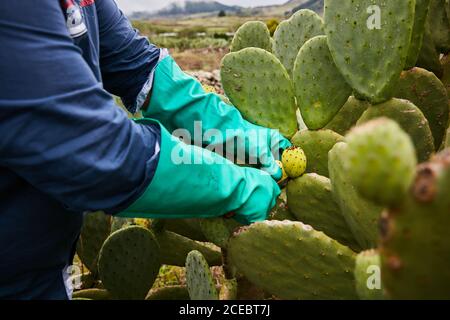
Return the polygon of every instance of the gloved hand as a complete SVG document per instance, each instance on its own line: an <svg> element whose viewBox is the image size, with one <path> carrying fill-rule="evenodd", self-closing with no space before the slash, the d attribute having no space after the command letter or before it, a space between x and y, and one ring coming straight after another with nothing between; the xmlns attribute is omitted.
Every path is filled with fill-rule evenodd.
<svg viewBox="0 0 450 320"><path fill-rule="evenodd" d="M271 176L257 169L239 167L217 154L195 146L188 145L171 135L161 124L161 133L160 157L154 177L148 188L140 198L124 212L118 215L119 217L136 218L163 218L167 219L178 218L205 218L220 217L232 212L236 214L234 218L242 224L249 224L266 219L269 212L275 206L276 200L280 193L280 189ZM141 119L138 123L157 123L156 121L149 119Z"/></svg>
<svg viewBox="0 0 450 320"><path fill-rule="evenodd" d="M277 180L281 179L282 173L275 161L280 157L280 151L292 146L290 142L281 135L278 131L256 126L245 120L236 108L223 102L218 95L206 92L198 81L184 73L170 56L166 56L159 63L155 71L150 103L143 112L144 117L157 119L171 132L181 128L186 129L194 140L195 145L206 147L211 150L225 149L227 158L242 154L245 158L245 163L258 165Z"/></svg>

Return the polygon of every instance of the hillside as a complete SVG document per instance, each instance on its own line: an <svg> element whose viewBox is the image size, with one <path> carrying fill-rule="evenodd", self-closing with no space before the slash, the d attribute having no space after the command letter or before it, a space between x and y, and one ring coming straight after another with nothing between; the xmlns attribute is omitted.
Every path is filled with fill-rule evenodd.
<svg viewBox="0 0 450 320"><path fill-rule="evenodd" d="M136 12L131 15L130 18L136 20L144 20L158 18L180 18L205 17L217 15L220 11L225 11L227 15L250 16L289 16L301 9L310 9L321 13L323 9L323 0L290 0L283 4L279 5L262 6L251 8L246 8L238 6L229 6L217 1L206 0L204 1L195 1L187 0L187 1L171 3L166 7L154 13L146 12Z"/></svg>

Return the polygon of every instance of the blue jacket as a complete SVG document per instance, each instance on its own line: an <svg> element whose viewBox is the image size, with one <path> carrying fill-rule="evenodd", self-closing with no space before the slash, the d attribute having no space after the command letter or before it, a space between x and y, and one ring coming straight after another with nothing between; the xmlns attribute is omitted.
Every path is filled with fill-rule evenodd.
<svg viewBox="0 0 450 320"><path fill-rule="evenodd" d="M84 212L102 210L110 214L121 212L139 198L149 185L155 171L159 155L155 150L160 135L159 128L139 125L128 119L126 113L115 106L111 93L120 97L132 112L142 105L150 90L152 72L158 62L160 51L137 33L112 0L42 0L22 0L18 1L0 1L0 299L68 299L63 277L65 267L71 263L75 244L80 232Z"/></svg>

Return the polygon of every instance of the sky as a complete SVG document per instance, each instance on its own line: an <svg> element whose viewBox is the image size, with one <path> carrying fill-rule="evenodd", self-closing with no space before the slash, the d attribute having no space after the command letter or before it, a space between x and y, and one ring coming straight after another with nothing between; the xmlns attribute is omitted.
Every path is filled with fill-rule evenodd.
<svg viewBox="0 0 450 320"><path fill-rule="evenodd" d="M167 0L116 0L120 8L126 13L130 13L136 11L151 11L158 10L166 6L173 1ZM287 2L287 0L217 0L224 4L231 5L250 6L254 6L276 4L281 4Z"/></svg>

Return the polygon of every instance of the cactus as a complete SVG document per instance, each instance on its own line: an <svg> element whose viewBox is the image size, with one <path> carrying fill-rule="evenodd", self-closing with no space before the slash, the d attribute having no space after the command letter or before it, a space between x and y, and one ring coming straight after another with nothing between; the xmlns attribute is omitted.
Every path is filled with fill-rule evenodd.
<svg viewBox="0 0 450 320"><path fill-rule="evenodd" d="M268 28L266 24L262 22L258 21L250 21L243 24L236 32L231 44L231 51L236 52L246 48L253 47L260 48L270 52L272 51L272 45L270 33Z"/></svg>
<svg viewBox="0 0 450 320"><path fill-rule="evenodd" d="M294 145L302 148L304 151L308 160L306 171L308 173L315 173L327 177L329 176L328 165L328 153L336 143L343 141L343 137L329 130L322 130L318 131L300 131L291 140Z"/></svg>
<svg viewBox="0 0 450 320"><path fill-rule="evenodd" d="M432 38L432 33L431 28L428 20L425 26L425 32L423 37L423 41L422 45L417 62L417 66L425 69L432 72L439 78L441 78L443 74L443 69L440 63L440 55L438 51L435 46L435 44Z"/></svg>
<svg viewBox="0 0 450 320"><path fill-rule="evenodd" d="M160 288L156 288L151 290L145 300L156 301L169 301L174 300L179 301L186 300L190 300L189 293L186 286L177 285L179 286L169 286Z"/></svg>
<svg viewBox="0 0 450 320"><path fill-rule="evenodd" d="M238 287L238 283L236 279L232 279L230 280L225 280L220 289L219 295L219 299L222 300L235 300L237 299Z"/></svg>
<svg viewBox="0 0 450 320"><path fill-rule="evenodd" d="M205 236L202 231L200 224L200 220L196 219L168 219L164 221L164 226L166 230L180 235L189 238L193 240L202 242L206 242L207 240Z"/></svg>
<svg viewBox="0 0 450 320"><path fill-rule="evenodd" d="M226 222L223 218L214 218L212 219L204 219L200 221L200 225L203 232L205 236L209 241L222 248L226 248L228 241L231 234Z"/></svg>
<svg viewBox="0 0 450 320"><path fill-rule="evenodd" d="M449 100L445 87L442 83L432 72L419 68L415 68L408 71L404 71L401 76L395 91L395 97L408 100L418 107L422 111L429 123L434 139L436 150L440 148L444 139L446 130L449 123Z"/></svg>
<svg viewBox="0 0 450 320"><path fill-rule="evenodd" d="M253 283L282 299L357 299L353 273L356 255L353 251L310 227L299 222L291 222L267 221L254 224L252 226L243 228L234 234L229 243L229 260Z"/></svg>
<svg viewBox="0 0 450 320"><path fill-rule="evenodd" d="M430 4L430 0L416 0L414 24L411 41L406 62L405 69L409 69L415 66L419 56L423 41L425 31L425 27L429 10Z"/></svg>
<svg viewBox="0 0 450 320"><path fill-rule="evenodd" d="M99 275L105 288L109 291L114 298L131 300L138 299L144 299L152 286L158 274L161 265L160 260L160 247L153 233L147 229L137 226L132 226L115 232L109 236L103 245L100 252L98 264Z"/></svg>
<svg viewBox="0 0 450 320"><path fill-rule="evenodd" d="M294 89L299 107L304 121L308 128L314 130L321 129L328 124L345 104L352 92L351 88L346 82L335 65L329 50L326 36L318 36L306 42L301 49L296 59L292 77L294 85Z"/></svg>
<svg viewBox="0 0 450 320"><path fill-rule="evenodd" d="M450 50L450 21L445 8L446 7L445 0L431 0L429 12L429 19L430 27L432 31L431 35L434 43L438 51L442 53L448 53Z"/></svg>
<svg viewBox="0 0 450 320"><path fill-rule="evenodd" d="M298 220L296 218L291 212L288 208L288 206L286 200L279 197L275 206L272 210L269 220L276 220L280 221L289 220L294 221Z"/></svg>
<svg viewBox="0 0 450 320"><path fill-rule="evenodd" d="M443 74L441 78L441 80L445 87L446 87L447 93L450 102L450 54L445 56L444 56L441 61L442 68L443 70Z"/></svg>
<svg viewBox="0 0 450 320"><path fill-rule="evenodd" d="M94 213L89 213L85 215L80 237L77 246L77 253L80 259L83 263L91 272L96 273L97 271L97 266L98 256L101 248L111 231L111 220L110 216L106 216L103 212L96 212Z"/></svg>
<svg viewBox="0 0 450 320"><path fill-rule="evenodd" d="M308 40L320 35L324 35L323 24L322 18L320 17L314 12L310 10L299 10L289 19L279 24L274 34L273 52L282 63L290 75L292 74L295 60L300 49Z"/></svg>
<svg viewBox="0 0 450 320"><path fill-rule="evenodd" d="M84 289L86 290L81 290L73 293L72 298L74 300L96 300L100 301L107 300L112 300L112 296L111 295L107 290L103 289Z"/></svg>
<svg viewBox="0 0 450 320"><path fill-rule="evenodd" d="M306 156L304 152L301 148L297 147L290 147L283 152L282 157L282 161L283 167L286 173L289 177L294 179L300 176L305 172L307 165L307 160Z"/></svg>
<svg viewBox="0 0 450 320"><path fill-rule="evenodd" d="M408 189L414 178L417 161L415 150L411 139L400 127L395 121L385 118L379 118L366 123L352 130L346 138L348 144L347 155L347 170L352 172L350 176L352 183L362 196L378 204L385 206L394 204L400 199L404 197Z"/></svg>
<svg viewBox="0 0 450 320"><path fill-rule="evenodd" d="M450 186L450 150L447 149L427 163L420 165L417 170L417 177L405 199L386 212L383 218L382 231L381 253L383 270L383 282L390 297L394 299L450 299L450 270L448 264L450 260L450 235L448 231L450 200L448 193Z"/></svg>
<svg viewBox="0 0 450 320"><path fill-rule="evenodd" d="M219 296L216 287L215 282L212 275L208 264L203 256L199 251L193 251L188 254L186 261L186 278L188 291L190 296L191 300L218 300Z"/></svg>
<svg viewBox="0 0 450 320"><path fill-rule="evenodd" d="M360 0L356 2L352 0L325 0L324 19L326 33L330 50L337 67L350 85L357 93L373 103L379 103L387 100L391 97L391 93L405 64L410 44L414 22L415 0L392 1L378 0ZM377 25L378 16L381 20L379 25ZM377 12L377 7L382 12Z"/></svg>
<svg viewBox="0 0 450 320"><path fill-rule="evenodd" d="M329 169L333 196L338 204L345 219L360 247L365 250L372 249L377 247L378 233L378 225L382 210L382 208L377 206L361 197L351 182L351 174L353 173L348 171L345 162L348 156L348 147L346 143L337 143L329 154Z"/></svg>
<svg viewBox="0 0 450 320"><path fill-rule="evenodd" d="M177 266L184 266L187 256L191 251L196 250L203 254L210 265L216 266L222 264L222 259L220 249L214 246L206 243L198 242L174 233L165 230L160 232L156 232L156 236L161 249L161 263L163 264Z"/></svg>
<svg viewBox="0 0 450 320"><path fill-rule="evenodd" d="M419 162L427 161L435 151L432 133L428 122L421 110L412 103L406 100L396 99L392 99L382 104L371 106L362 116L358 122L358 125L380 117L386 117L395 121L407 132L414 142Z"/></svg>
<svg viewBox="0 0 450 320"><path fill-rule="evenodd" d="M280 132L288 138L293 136L297 130L296 111L296 107L292 84L286 70L276 57L262 49L254 48L247 48L235 53L231 53L225 56L222 62L221 73L222 80L225 92L232 102L241 112L247 120L259 125L276 129L280 129Z"/></svg>
<svg viewBox="0 0 450 320"><path fill-rule="evenodd" d="M379 253L373 249L368 251L362 252L356 257L356 266L354 271L356 282L356 290L360 299L363 300L386 300L381 278L381 259Z"/></svg>
<svg viewBox="0 0 450 320"><path fill-rule="evenodd" d="M291 211L297 220L312 226L315 230L323 232L328 236L349 247L356 251L361 251L349 228L337 204L332 197L331 188L331 183L329 179L315 174L307 174L299 178L290 181L287 188L288 205Z"/></svg>
<svg viewBox="0 0 450 320"><path fill-rule="evenodd" d="M362 115L371 105L369 102L361 101L352 96L351 96L344 105L339 112L325 127L325 128L333 131L341 135L345 135L355 125Z"/></svg>

